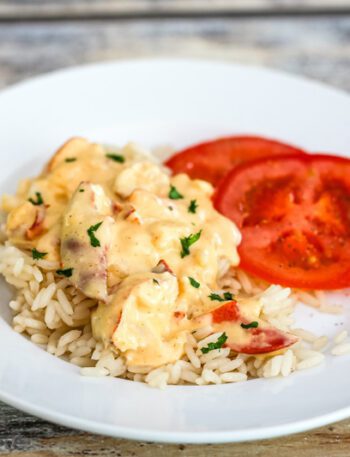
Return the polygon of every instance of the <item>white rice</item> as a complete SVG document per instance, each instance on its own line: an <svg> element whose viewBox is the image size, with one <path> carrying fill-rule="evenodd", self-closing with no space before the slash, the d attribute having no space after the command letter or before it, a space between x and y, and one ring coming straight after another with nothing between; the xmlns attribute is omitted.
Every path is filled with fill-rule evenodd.
<svg viewBox="0 0 350 457"><path fill-rule="evenodd" d="M57 292L57 298L60 305L65 313L70 316L74 313L73 308L71 304L67 298L63 290L62 289L58 289Z"/></svg>
<svg viewBox="0 0 350 457"><path fill-rule="evenodd" d="M329 314L342 314L344 310L343 306L341 305L322 305L319 307L319 311Z"/></svg>
<svg viewBox="0 0 350 457"><path fill-rule="evenodd" d="M68 346L68 344L76 340L80 337L82 332L79 330L72 330L62 335L58 341L57 346L59 348Z"/></svg>
<svg viewBox="0 0 350 457"><path fill-rule="evenodd" d="M331 354L339 356L340 355L350 354L350 343L341 343L343 344L339 344L333 347L331 351Z"/></svg>
<svg viewBox="0 0 350 457"><path fill-rule="evenodd" d="M306 341L311 343L315 342L318 338L318 336L309 331L308 331L304 329L299 328L295 329L292 329L291 332L296 336Z"/></svg>
<svg viewBox="0 0 350 457"><path fill-rule="evenodd" d="M104 369L106 368L88 367L83 367L80 372L83 376L96 377L103 377L109 375L108 370Z"/></svg>
<svg viewBox="0 0 350 457"><path fill-rule="evenodd" d="M201 364L201 362L199 358L196 354L194 348L190 343L186 343L185 346L185 353L189 361L190 361L194 368L200 368Z"/></svg>
<svg viewBox="0 0 350 457"><path fill-rule="evenodd" d="M13 327L15 331L28 336L32 342L39 345L54 355L63 357L81 368L81 374L85 376L104 376L121 377L139 382L144 382L154 387L163 388L168 384L192 384L201 385L243 382L252 378L286 377L295 371L315 367L324 361L324 352L330 341L325 335L317 335L307 330L293 327L293 313L296 301L300 300L321 310L329 308L324 293L319 291L312 293L299 290L295 291L252 278L240 270L228 270L228 265L223 265L220 269L223 275L220 281L220 287L236 295L238 299L258 301L265 319L282 330L286 330L299 337L300 342L283 352L273 355L254 356L234 353L228 348L215 349L205 354L200 349L217 340L221 333L214 333L210 325L203 327L192 334L188 334L182 359L157 368L128 365L124 357L113 348L105 348L93 338L90 322L91 312L97 305L96 301L87 298L80 292L74 289L67 278L57 277L53 272L60 266L55 263L42 260L36 261L18 249L10 245L0 246L0 271L8 282L17 288L16 296L10 301L9 306L13 313ZM330 352L337 356L350 354L350 345L347 331L343 330L335 337Z"/></svg>
<svg viewBox="0 0 350 457"><path fill-rule="evenodd" d="M343 330L334 338L334 342L335 344L339 344L345 341L348 336L348 334L347 330Z"/></svg>
<svg viewBox="0 0 350 457"><path fill-rule="evenodd" d="M320 336L322 337L318 337L315 341L314 339L312 346L312 349L316 351L322 351L325 349L329 342L329 340L327 336Z"/></svg>
<svg viewBox="0 0 350 457"><path fill-rule="evenodd" d="M308 369L316 366L321 364L322 363L324 359L324 355L322 353L318 353L313 356L307 357L303 360L297 363L297 369L299 370Z"/></svg>
<svg viewBox="0 0 350 457"><path fill-rule="evenodd" d="M230 382L228 383L235 382L240 382L245 381L248 379L246 374L241 373L237 372L229 372L221 375L221 378L222 382Z"/></svg>

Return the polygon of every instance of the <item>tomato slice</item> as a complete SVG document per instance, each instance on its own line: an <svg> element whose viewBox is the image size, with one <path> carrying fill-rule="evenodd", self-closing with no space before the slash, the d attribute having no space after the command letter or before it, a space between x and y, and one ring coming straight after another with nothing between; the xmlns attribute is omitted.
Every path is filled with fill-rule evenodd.
<svg viewBox="0 0 350 457"><path fill-rule="evenodd" d="M164 163L172 170L174 174L182 173L186 173L193 179L202 179L208 181L216 186L223 177L235 166L243 162L262 157L275 155L288 154L301 154L305 152L300 149L277 141L256 136L230 136L198 144L178 152Z"/></svg>
<svg viewBox="0 0 350 457"><path fill-rule="evenodd" d="M240 308L236 301L231 301L223 305L212 312L212 321L215 331L222 331L226 333L227 339L225 346L230 348L237 353L252 354L264 354L288 348L299 340L293 335L283 332L260 319L253 318L249 319ZM255 326L248 328L242 328L241 324L249 327L253 322Z"/></svg>
<svg viewBox="0 0 350 457"><path fill-rule="evenodd" d="M241 259L241 267L248 272L270 282L292 287L308 289L338 289L350 286L350 160L338 157L325 155L295 155L266 158L241 165L228 174L217 190L214 199L215 206L218 210L237 224L241 231L243 240L239 248Z"/></svg>

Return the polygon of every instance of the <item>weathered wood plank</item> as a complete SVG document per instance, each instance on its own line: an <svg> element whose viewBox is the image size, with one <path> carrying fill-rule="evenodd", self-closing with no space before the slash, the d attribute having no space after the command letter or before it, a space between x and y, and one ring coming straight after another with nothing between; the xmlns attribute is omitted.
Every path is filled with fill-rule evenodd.
<svg viewBox="0 0 350 457"><path fill-rule="evenodd" d="M350 91L350 14L349 16L322 18L278 18L240 19L236 18L218 19L147 20L95 21L50 22L0 24L0 87L36 74L60 68L84 63L125 58L146 57L187 57L220 59L265 65L319 79Z"/></svg>
<svg viewBox="0 0 350 457"><path fill-rule="evenodd" d="M48 0L1 0L0 5L0 18L4 19L33 18L52 18L59 17L63 18L80 17L112 16L155 15L153 14L165 15L180 14L184 15L205 14L266 13L308 11L331 11L335 12L339 10L350 9L350 0L158 0Z"/></svg>
<svg viewBox="0 0 350 457"><path fill-rule="evenodd" d="M79 456L86 455L104 457L165 457L202 457L208 454L219 457L263 457L267 455L271 457L279 457L284 454L290 457L349 457L350 435L350 421L345 421L306 433L274 440L267 440L250 443L217 445L198 445L194 446L154 444L115 439L84 433L57 426L17 411L12 408L0 403L0 455L4 456L37 457Z"/></svg>

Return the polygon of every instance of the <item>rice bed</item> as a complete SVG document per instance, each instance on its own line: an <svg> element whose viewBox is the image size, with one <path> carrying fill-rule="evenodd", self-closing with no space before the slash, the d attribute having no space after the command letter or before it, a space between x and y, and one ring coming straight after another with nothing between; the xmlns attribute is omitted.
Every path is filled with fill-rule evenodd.
<svg viewBox="0 0 350 457"><path fill-rule="evenodd" d="M298 299L325 312L341 312L339 308L327 305L323 292L292 291L288 288L268 284L251 278L241 270L229 271L222 266L220 283L223 291L230 291L238 297L250 298L261 301L264 319L282 330L294 333L301 340L282 354L266 356L254 356L234 353L227 348L213 350L204 355L200 348L217 339L210 326L204 327L192 334L188 334L183 359L157 368L127 365L125 358L112 347L107 349L94 339L91 328L90 315L98 302L87 298L72 286L68 279L57 276L55 272L60 265L44 260L36 261L15 247L7 244L0 247L0 272L16 291L15 298L8 303L13 313L13 327L16 332L26 335L34 343L40 346L51 354L62 358L80 367L82 376L112 376L146 383L154 387L163 388L168 384L178 385L185 384L203 385L240 382L255 378L285 377L297 370L304 370L321 364L324 360L324 351L328 350L335 356L350 354L350 344L347 331L340 332L331 343L326 336L319 336L305 330L294 328L293 311Z"/></svg>

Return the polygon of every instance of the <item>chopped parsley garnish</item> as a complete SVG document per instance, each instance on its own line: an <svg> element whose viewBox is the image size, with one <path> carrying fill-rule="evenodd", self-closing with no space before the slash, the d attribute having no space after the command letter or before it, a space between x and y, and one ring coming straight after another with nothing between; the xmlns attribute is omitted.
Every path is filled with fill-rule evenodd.
<svg viewBox="0 0 350 457"><path fill-rule="evenodd" d="M39 260L44 258L47 254L47 252L42 252L38 251L35 247L33 250L32 248L32 258L35 260Z"/></svg>
<svg viewBox="0 0 350 457"><path fill-rule="evenodd" d="M90 227L87 231L87 233L90 239L91 246L95 247L99 247L101 246L100 241L96 238L95 233L99 228L102 224L104 222L100 222Z"/></svg>
<svg viewBox="0 0 350 457"><path fill-rule="evenodd" d="M69 163L74 162L78 159L74 157L69 157L71 158L67 158L66 157L65 162Z"/></svg>
<svg viewBox="0 0 350 457"><path fill-rule="evenodd" d="M197 200L191 200L190 205L188 207L188 212L191 213L195 214L197 209L198 205L196 201Z"/></svg>
<svg viewBox="0 0 350 457"><path fill-rule="evenodd" d="M171 185L168 196L171 199L175 200L179 199L183 199L184 198L182 194L176 189L177 188Z"/></svg>
<svg viewBox="0 0 350 457"><path fill-rule="evenodd" d="M221 349L225 343L228 338L225 332L218 338L219 339L215 342L207 343L209 344L205 347L201 348L201 352L204 354L206 354L211 351L217 349Z"/></svg>
<svg viewBox="0 0 350 457"><path fill-rule="evenodd" d="M116 162L120 163L124 163L125 161L125 157L121 155L112 153L108 153L107 152L106 157Z"/></svg>
<svg viewBox="0 0 350 457"><path fill-rule="evenodd" d="M234 300L233 299L233 295L229 292L225 292L222 298L219 294L213 293L210 294L209 297L212 301L217 301L221 302Z"/></svg>
<svg viewBox="0 0 350 457"><path fill-rule="evenodd" d="M36 200L32 199L34 198L29 198L28 201L34 205L37 206L42 205L44 202L42 196L40 192L35 192L36 198Z"/></svg>
<svg viewBox="0 0 350 457"><path fill-rule="evenodd" d="M81 193L85 192L85 189L81 189L83 188L79 189L80 194Z"/></svg>
<svg viewBox="0 0 350 457"><path fill-rule="evenodd" d="M225 292L223 295L225 300L229 301L232 300L233 300L233 294L229 292Z"/></svg>
<svg viewBox="0 0 350 457"><path fill-rule="evenodd" d="M200 230L200 231L194 234L192 234L187 237L181 238L180 240L182 248L181 254L181 258L183 258L191 253L189 247L199 240L202 232L202 230Z"/></svg>
<svg viewBox="0 0 350 457"><path fill-rule="evenodd" d="M241 327L245 329L256 328L257 328L259 324L258 323L257 321L253 321L247 324L241 323Z"/></svg>
<svg viewBox="0 0 350 457"><path fill-rule="evenodd" d="M190 283L194 288L198 288L200 287L200 283L195 280L194 278L190 277L188 277Z"/></svg>
<svg viewBox="0 0 350 457"><path fill-rule="evenodd" d="M67 278L72 276L73 272L73 268L70 268L66 269L62 269L56 270L56 274L58 275L63 276Z"/></svg>
<svg viewBox="0 0 350 457"><path fill-rule="evenodd" d="M157 279L153 279L153 283L157 284L158 285L159 285L159 281Z"/></svg>

